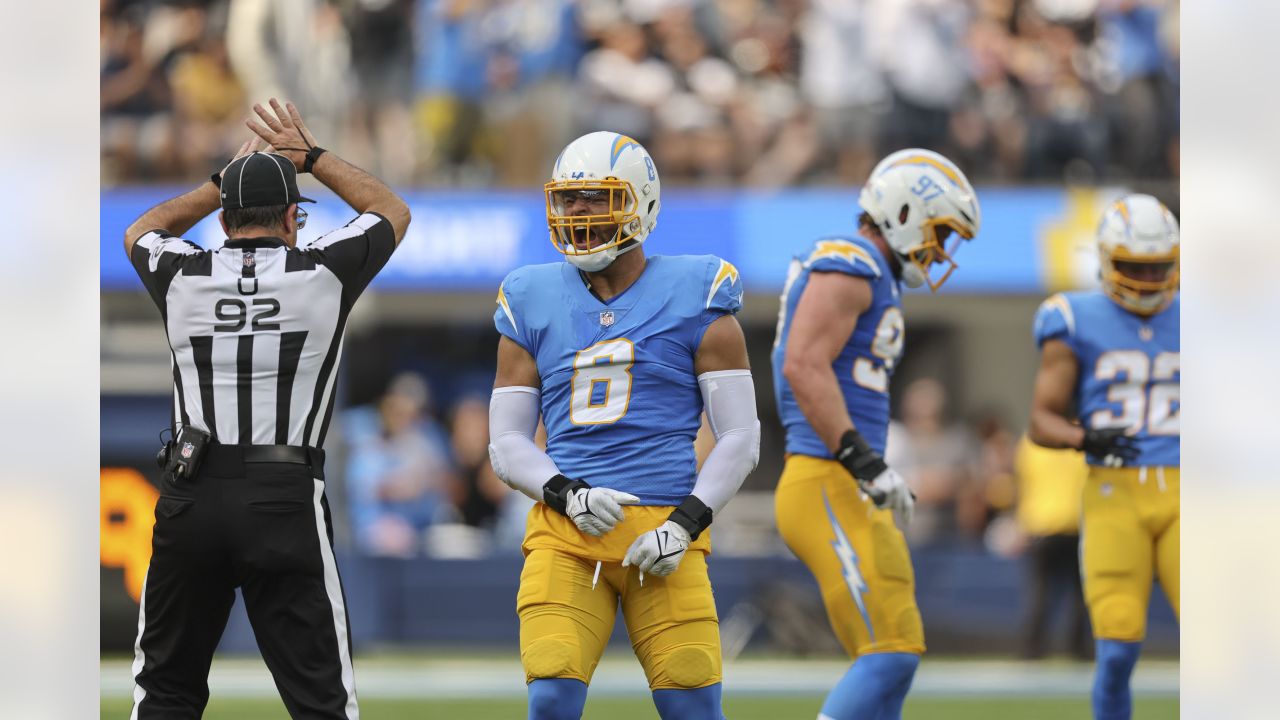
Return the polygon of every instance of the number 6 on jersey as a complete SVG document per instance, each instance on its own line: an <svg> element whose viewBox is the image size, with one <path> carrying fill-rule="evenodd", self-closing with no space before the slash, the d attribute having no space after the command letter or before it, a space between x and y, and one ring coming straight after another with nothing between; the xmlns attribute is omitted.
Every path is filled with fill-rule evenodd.
<svg viewBox="0 0 1280 720"><path fill-rule="evenodd" d="M577 425L611 424L618 421L626 414L630 400L632 377L630 370L634 362L634 344L626 339L614 339L601 342L577 352L573 364L575 371L571 381L572 395L570 406L570 420Z"/></svg>

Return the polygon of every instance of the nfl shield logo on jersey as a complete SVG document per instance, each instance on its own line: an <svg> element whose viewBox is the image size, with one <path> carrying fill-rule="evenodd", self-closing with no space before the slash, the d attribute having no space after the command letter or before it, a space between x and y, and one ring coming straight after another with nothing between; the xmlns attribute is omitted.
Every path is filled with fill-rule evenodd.
<svg viewBox="0 0 1280 720"><path fill-rule="evenodd" d="M599 317L601 325L606 327L614 325L615 316L613 311L602 311Z"/></svg>
<svg viewBox="0 0 1280 720"><path fill-rule="evenodd" d="M251 268L255 266L256 262L256 257L255 253L251 252L247 252L243 254L243 266L247 268Z"/></svg>
<svg viewBox="0 0 1280 720"><path fill-rule="evenodd" d="M193 443L189 442L185 442L181 450L180 454L183 459L190 459L193 453L194 449Z"/></svg>

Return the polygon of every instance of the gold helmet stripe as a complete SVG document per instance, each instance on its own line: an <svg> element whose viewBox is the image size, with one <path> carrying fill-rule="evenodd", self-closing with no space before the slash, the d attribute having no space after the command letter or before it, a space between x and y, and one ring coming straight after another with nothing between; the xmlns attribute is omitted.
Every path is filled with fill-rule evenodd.
<svg viewBox="0 0 1280 720"><path fill-rule="evenodd" d="M945 164L933 158L922 155L913 155L901 159L893 163L890 168L906 165L925 164L929 165L939 170L958 187L963 187L962 179L956 171Z"/></svg>

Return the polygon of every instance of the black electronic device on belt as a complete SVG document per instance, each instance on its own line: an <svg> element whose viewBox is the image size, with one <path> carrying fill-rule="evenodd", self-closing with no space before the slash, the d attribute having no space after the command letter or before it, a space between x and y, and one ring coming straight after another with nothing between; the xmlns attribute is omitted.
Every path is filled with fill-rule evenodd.
<svg viewBox="0 0 1280 720"><path fill-rule="evenodd" d="M202 460L211 443L211 434L190 426L183 426L176 438L164 444L157 454L156 461L167 477L176 482L193 478L198 471Z"/></svg>

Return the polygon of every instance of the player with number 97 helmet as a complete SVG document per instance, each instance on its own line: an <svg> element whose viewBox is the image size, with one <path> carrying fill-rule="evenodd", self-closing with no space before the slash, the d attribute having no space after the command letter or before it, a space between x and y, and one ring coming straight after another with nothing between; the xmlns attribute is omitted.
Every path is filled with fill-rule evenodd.
<svg viewBox="0 0 1280 720"><path fill-rule="evenodd" d="M957 266L953 258L961 241L974 239L980 229L981 213L976 194L963 172L946 157L928 150L913 148L892 153L876 165L861 192L859 202L863 211L869 215L902 265L902 280L908 287L915 288L927 283L932 292L940 288ZM935 264L945 265L945 269L935 280L931 272ZM955 235L949 250L945 243Z"/></svg>
<svg viewBox="0 0 1280 720"><path fill-rule="evenodd" d="M822 718L898 717L925 646L908 547L899 525L910 521L915 499L904 477L884 460L890 414L890 379L904 352L905 325L900 286L940 288L957 266L952 257L960 240L973 239L981 224L978 200L965 176L948 158L921 148L892 153L876 165L861 191L857 234L819 238L808 253L793 259L782 295L773 356L775 398L786 433L787 458L775 493L776 524L781 538L818 580L833 630L855 664L829 693L820 713Z"/></svg>

